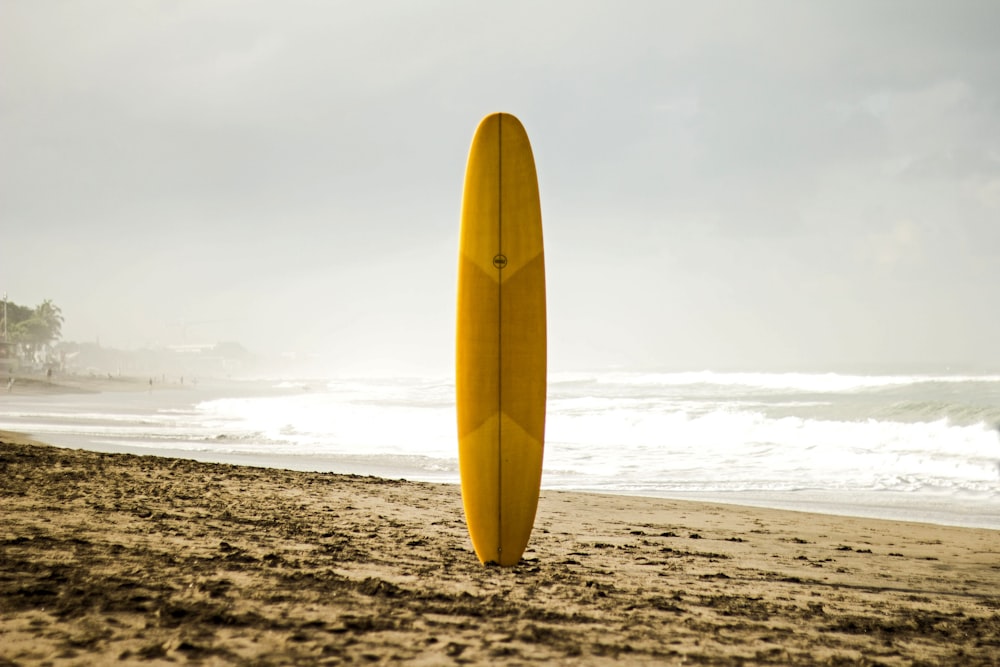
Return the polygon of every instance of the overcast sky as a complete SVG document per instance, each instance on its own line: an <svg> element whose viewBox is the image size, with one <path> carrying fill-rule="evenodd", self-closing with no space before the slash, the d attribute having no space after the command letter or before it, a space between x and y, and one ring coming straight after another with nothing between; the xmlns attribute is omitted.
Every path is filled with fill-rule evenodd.
<svg viewBox="0 0 1000 667"><path fill-rule="evenodd" d="M546 2L112 1L0 0L0 289L22 306L52 299L65 313L64 339L127 347L236 340L256 351L318 351L337 369L374 367L448 371L452 362L457 244L462 181L469 143L480 117L499 109L519 116L532 140L540 182L548 275L550 369L679 368L819 369L847 364L968 364L1000 368L1000 5L985 2Z"/></svg>

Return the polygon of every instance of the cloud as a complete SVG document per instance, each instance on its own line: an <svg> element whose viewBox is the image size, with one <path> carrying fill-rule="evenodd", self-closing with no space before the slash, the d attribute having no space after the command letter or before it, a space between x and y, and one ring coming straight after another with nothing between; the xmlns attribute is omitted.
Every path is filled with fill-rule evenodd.
<svg viewBox="0 0 1000 667"><path fill-rule="evenodd" d="M398 2L370 3L204 1L130 5L98 0L85 3L4 3L0 8L0 127L0 225L18 251L2 258L0 280L26 304L51 297L65 309L67 335L137 343L172 336L164 322L228 320L204 333L277 344L386 350L409 339L447 347L461 183L468 143L480 117L499 108L519 114L533 142L541 185L550 271L552 330L562 336L552 358L584 365L626 356L638 363L770 363L902 355L894 341L913 335L920 317L958 322L912 343L905 353L924 360L956 346L963 325L1000 336L1000 318L981 308L1000 278L997 262L1000 62L994 2L911 2L905 8L852 1L821 5L787 1L692 3L552 3ZM406 312L406 327L393 328L395 311ZM976 343L977 355L994 359L988 345Z"/></svg>

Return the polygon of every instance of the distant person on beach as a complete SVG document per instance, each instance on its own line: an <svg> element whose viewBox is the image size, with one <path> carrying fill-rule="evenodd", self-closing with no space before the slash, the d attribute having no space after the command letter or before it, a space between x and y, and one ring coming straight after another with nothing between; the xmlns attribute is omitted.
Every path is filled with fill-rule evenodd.
<svg viewBox="0 0 1000 667"><path fill-rule="evenodd" d="M8 394L9 392L10 394L15 383L15 380L13 376L10 376L8 380L7 387Z"/></svg>

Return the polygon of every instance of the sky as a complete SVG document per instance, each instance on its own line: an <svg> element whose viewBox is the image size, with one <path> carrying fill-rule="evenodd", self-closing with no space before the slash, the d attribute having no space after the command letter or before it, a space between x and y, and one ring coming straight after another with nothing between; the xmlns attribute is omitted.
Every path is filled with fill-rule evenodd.
<svg viewBox="0 0 1000 667"><path fill-rule="evenodd" d="M538 171L546 249L550 370L818 370L865 365L1000 369L1000 4L994 2L603 1L495 2L446 1L168 0L0 0L0 287L14 303L33 306L49 298L64 311L63 339L125 349L236 340L255 352L311 355L327 370L449 371L453 360L458 233L462 183L469 144L480 118L497 110L518 115L531 139Z"/></svg>

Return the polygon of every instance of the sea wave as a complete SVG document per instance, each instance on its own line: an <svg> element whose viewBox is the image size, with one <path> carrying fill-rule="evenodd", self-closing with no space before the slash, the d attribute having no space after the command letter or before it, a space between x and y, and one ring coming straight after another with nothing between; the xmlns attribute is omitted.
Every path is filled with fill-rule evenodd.
<svg viewBox="0 0 1000 667"><path fill-rule="evenodd" d="M667 373L610 373L591 376L590 380L602 384L616 384L626 386L671 387L685 387L699 385L723 387L736 387L821 393L830 392L834 393L932 383L950 384L979 383L1000 383L1000 375L856 375L832 373L789 373L719 372L707 371Z"/></svg>
<svg viewBox="0 0 1000 667"><path fill-rule="evenodd" d="M662 495L673 493L897 493L918 503L950 494L980 500L987 515L992 507L1000 518L1000 376L860 376L829 374L705 373L635 373L555 374L550 380L543 483L548 488L574 488ZM231 385L215 391L207 385L185 392L59 397L20 397L0 405L4 426L59 443L95 443L148 453L216 457L268 465L397 474L411 478L458 481L453 383L439 378L340 378L320 381L256 384L234 393Z"/></svg>

